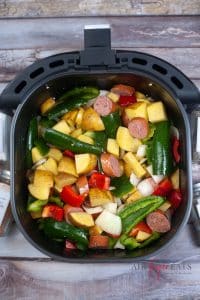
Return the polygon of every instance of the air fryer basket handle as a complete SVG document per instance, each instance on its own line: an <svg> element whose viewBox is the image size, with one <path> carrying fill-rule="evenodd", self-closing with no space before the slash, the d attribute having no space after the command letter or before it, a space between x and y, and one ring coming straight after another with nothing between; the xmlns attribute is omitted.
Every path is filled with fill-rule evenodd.
<svg viewBox="0 0 200 300"><path fill-rule="evenodd" d="M115 50L111 50L111 37L110 26L108 25L91 25L89 26L85 26L84 33L84 45L85 49L84 50L80 52L80 65L85 66L101 66L114 65L116 62Z"/></svg>

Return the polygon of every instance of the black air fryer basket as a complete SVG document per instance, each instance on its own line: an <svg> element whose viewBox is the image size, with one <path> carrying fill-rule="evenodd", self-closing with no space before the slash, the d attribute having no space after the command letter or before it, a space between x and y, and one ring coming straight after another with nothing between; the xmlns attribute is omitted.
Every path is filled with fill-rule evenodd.
<svg viewBox="0 0 200 300"><path fill-rule="evenodd" d="M18 227L30 243L47 255L56 259L71 262L123 262L139 260L143 260L156 255L161 250L174 241L174 239L187 222L189 217L192 201L191 147L189 123L183 104L199 103L199 92L192 82L180 71L170 64L154 56L134 51L111 50L110 29L106 28L97 29L91 27L85 30L85 50L59 54L41 60L33 64L16 77L5 89L1 95L0 106L4 109L16 109L13 119L11 137L11 177L12 193L11 197L13 214ZM40 104L50 96L59 97L63 92L76 86L95 85L102 89L109 89L116 83L128 84L157 100L162 100L166 106L168 113L180 131L181 148L182 152L181 171L181 190L183 191L184 199L180 207L175 214L172 221L172 230L166 234L159 240L147 248L130 252L122 250L107 250L97 251L89 250L85 253L77 252L65 253L62 246L56 243L54 244L46 239L36 223L26 211L27 195L25 176L26 172L25 153L25 142L30 119L37 114Z"/></svg>

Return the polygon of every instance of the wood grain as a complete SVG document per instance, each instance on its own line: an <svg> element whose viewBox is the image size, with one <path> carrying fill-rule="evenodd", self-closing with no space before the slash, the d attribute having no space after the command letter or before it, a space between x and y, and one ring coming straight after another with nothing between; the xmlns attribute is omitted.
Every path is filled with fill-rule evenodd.
<svg viewBox="0 0 200 300"><path fill-rule="evenodd" d="M0 17L54 17L77 16L93 16L116 15L189 15L198 15L200 12L200 5L198 0L161 0L157 1L151 0L123 0L125 1L105 0L56 0L40 1L28 0L30 1L22 0L2 0L0 3Z"/></svg>
<svg viewBox="0 0 200 300"><path fill-rule="evenodd" d="M130 300L141 299L199 299L200 287L199 269L196 262L185 262L184 264L172 265L138 264L134 264L127 266L126 271L121 274L116 273L106 277L107 272L105 267L103 268L105 272L104 279L95 279L92 273L89 277L81 281L77 280L72 281L69 271L65 264L47 263L42 263L32 262L30 267L30 262L26 263L22 262L0 262L0 297L5 300L24 299L33 300L54 299L56 296L59 300L70 299L92 300L99 299L109 299L113 300L126 299ZM44 276L47 271L47 267L49 273L54 272L54 278L53 282L48 279L48 275ZM76 265L77 270L81 273L84 268L84 265ZM43 269L43 276L38 272L36 268ZM57 274L61 274L62 271L62 279L57 278ZM113 267L107 264L107 270ZM99 273L102 268L98 265ZM93 265L95 270L97 266Z"/></svg>
<svg viewBox="0 0 200 300"><path fill-rule="evenodd" d="M59 53L71 51L74 49L66 48L62 49L53 49L45 50L35 49L13 50L0 50L0 81L9 81L13 79L16 74L37 60L45 57ZM147 48L127 48L127 50L134 50L148 53L154 55L167 61L183 71L187 76L193 79L197 79L200 78L200 48ZM184 58L187 57L187 59Z"/></svg>
<svg viewBox="0 0 200 300"><path fill-rule="evenodd" d="M196 48L200 47L200 19L198 16L190 17L191 16L177 17L166 16L164 17L127 17L87 18L65 18L43 19L0 19L0 49L58 49L65 48L78 49L83 48L83 30L85 25L90 24L110 24L112 31L112 44L113 48L126 47L144 48L148 47L153 48L162 47L172 48L177 47L181 48L190 47Z"/></svg>

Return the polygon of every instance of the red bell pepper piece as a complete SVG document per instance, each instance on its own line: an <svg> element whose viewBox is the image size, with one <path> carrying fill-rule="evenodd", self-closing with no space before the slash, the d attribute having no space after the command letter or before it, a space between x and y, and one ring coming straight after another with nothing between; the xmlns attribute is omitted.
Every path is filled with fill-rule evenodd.
<svg viewBox="0 0 200 300"><path fill-rule="evenodd" d="M53 205L48 205L44 206L42 213L42 217L45 218L50 217L56 220L57 221L62 221L64 217L64 209L56 205L55 205L51 204Z"/></svg>
<svg viewBox="0 0 200 300"><path fill-rule="evenodd" d="M173 188L171 181L167 178L163 180L154 191L153 194L154 195L160 196L164 197L168 195Z"/></svg>
<svg viewBox="0 0 200 300"><path fill-rule="evenodd" d="M119 99L119 105L122 106L127 106L136 102L137 102L137 100L135 96L136 95L129 96L121 95Z"/></svg>
<svg viewBox="0 0 200 300"><path fill-rule="evenodd" d="M172 144L172 150L174 159L176 163L179 163L180 161L181 155L180 157L179 148L180 143L179 139L178 139L175 137L173 137Z"/></svg>
<svg viewBox="0 0 200 300"><path fill-rule="evenodd" d="M72 205L70 206L80 207L84 200L84 196L83 195L79 195L75 192L71 186L67 185L65 186L64 186L60 195L62 200L66 203Z"/></svg>
<svg viewBox="0 0 200 300"><path fill-rule="evenodd" d="M136 236L139 231L141 231L151 234L152 232L152 231L148 225L143 221L140 222L133 228L129 234L129 236L134 237Z"/></svg>
<svg viewBox="0 0 200 300"><path fill-rule="evenodd" d="M110 177L106 176L106 175L96 172L94 172L91 176L89 180L89 186L91 187L98 188L104 190L108 190L110 186Z"/></svg>
<svg viewBox="0 0 200 300"><path fill-rule="evenodd" d="M172 190L168 196L168 202L169 200L172 206L172 208L177 209L181 203L182 201L182 195L179 189L175 190Z"/></svg>
<svg viewBox="0 0 200 300"><path fill-rule="evenodd" d="M75 157L75 155L72 151L68 150L65 150L63 153L64 156L67 156L73 158Z"/></svg>

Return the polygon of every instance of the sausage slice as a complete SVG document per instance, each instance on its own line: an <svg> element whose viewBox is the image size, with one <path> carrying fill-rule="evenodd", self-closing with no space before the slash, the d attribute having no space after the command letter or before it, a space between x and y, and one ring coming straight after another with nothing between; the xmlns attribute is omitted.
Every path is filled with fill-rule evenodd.
<svg viewBox="0 0 200 300"><path fill-rule="evenodd" d="M105 96L98 96L94 104L94 110L101 116L106 116L115 111L116 109L116 104L110 100L110 99Z"/></svg>
<svg viewBox="0 0 200 300"><path fill-rule="evenodd" d="M153 231L157 231L155 232L163 233L168 232L171 228L171 224L169 220L166 216L165 214L158 210L158 211L153 212L148 215L146 219L147 226L148 225L151 229Z"/></svg>
<svg viewBox="0 0 200 300"><path fill-rule="evenodd" d="M147 120L141 117L137 117L133 119L128 123L128 128L130 133L134 138L143 139L148 136L149 126Z"/></svg>
<svg viewBox="0 0 200 300"><path fill-rule="evenodd" d="M120 84L118 84L114 86L111 90L111 92L121 95L127 96L131 96L135 93L135 89L133 87L126 85Z"/></svg>
<svg viewBox="0 0 200 300"><path fill-rule="evenodd" d="M104 153L102 154L101 155L101 159L100 157L102 168L103 170L106 175L116 177L120 177L122 174L122 170L120 166L119 160L113 155L108 153Z"/></svg>

